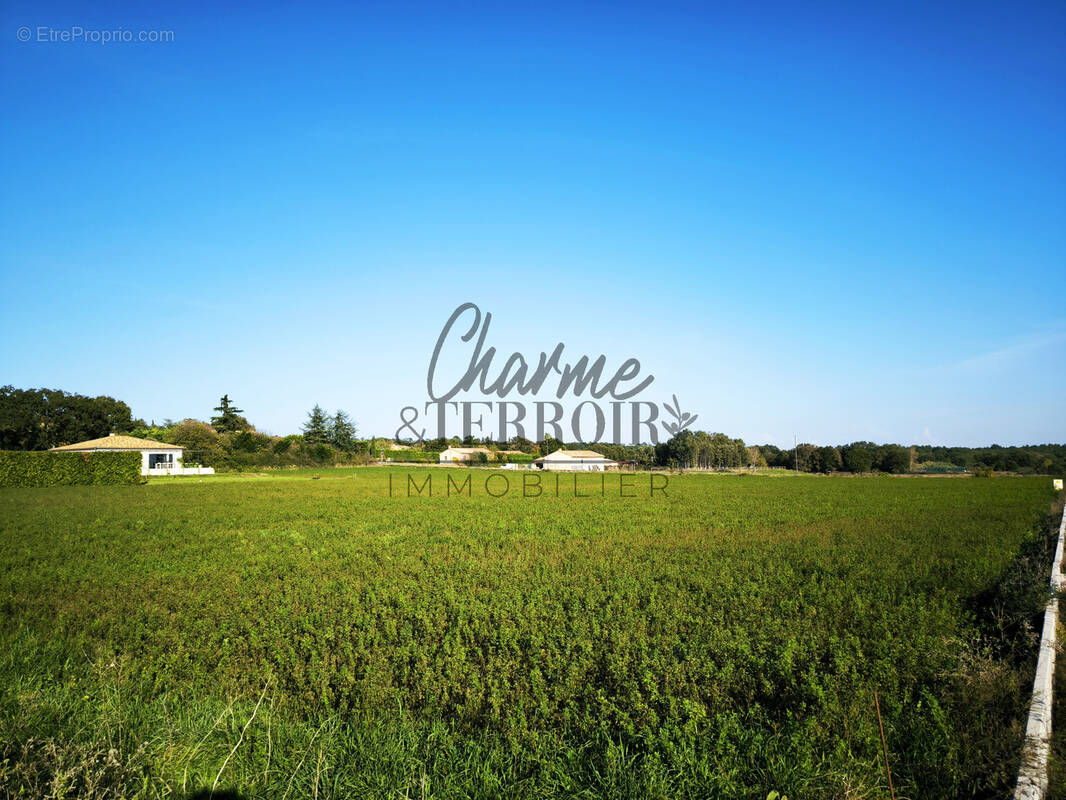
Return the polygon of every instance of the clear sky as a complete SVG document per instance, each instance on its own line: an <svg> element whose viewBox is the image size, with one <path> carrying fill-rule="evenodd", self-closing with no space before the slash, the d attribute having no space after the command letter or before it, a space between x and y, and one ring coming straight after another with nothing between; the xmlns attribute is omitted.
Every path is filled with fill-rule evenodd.
<svg viewBox="0 0 1066 800"><path fill-rule="evenodd" d="M425 401L426 364L449 312L468 300L493 313L492 344L534 356L562 340L570 353L637 359L656 378L647 399L679 398L704 427L759 443L878 441L972 445L1066 442L1066 6L1062 2L823 4L516 4L257 4L253 13L210 4L4 2L0 31L0 383L116 396L145 419L206 417L225 391L262 430L295 433L313 403L349 411L364 434L392 435L400 407ZM75 29L173 32L170 43L39 41Z"/></svg>

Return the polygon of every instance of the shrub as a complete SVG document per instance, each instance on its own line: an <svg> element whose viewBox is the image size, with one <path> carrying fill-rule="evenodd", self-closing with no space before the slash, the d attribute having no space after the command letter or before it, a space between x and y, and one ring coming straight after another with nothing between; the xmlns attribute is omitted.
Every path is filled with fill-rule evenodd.
<svg viewBox="0 0 1066 800"><path fill-rule="evenodd" d="M385 459L397 462L422 463L439 463L439 453L412 449L410 450L384 450Z"/></svg>
<svg viewBox="0 0 1066 800"><path fill-rule="evenodd" d="M500 462L517 464L520 463L532 463L534 459L533 454L519 453L512 453L510 454L501 454Z"/></svg>
<svg viewBox="0 0 1066 800"><path fill-rule="evenodd" d="M98 485L131 484L141 482L141 453L136 451L79 453L73 452L0 451L0 486L23 487L32 487L66 485Z"/></svg>
<svg viewBox="0 0 1066 800"><path fill-rule="evenodd" d="M209 466L215 466L221 463L225 455L224 442L215 430L205 423L191 419L186 419L170 430L165 438L168 443L181 446L185 451L185 460L191 463L199 463Z"/></svg>

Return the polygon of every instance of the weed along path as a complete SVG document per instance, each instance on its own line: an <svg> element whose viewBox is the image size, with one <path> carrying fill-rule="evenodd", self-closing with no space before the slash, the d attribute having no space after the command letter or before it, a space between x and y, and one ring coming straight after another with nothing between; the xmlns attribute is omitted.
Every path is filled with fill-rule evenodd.
<svg viewBox="0 0 1066 800"><path fill-rule="evenodd" d="M199 791L239 792L241 797L590 797L645 798L888 797L885 752L898 798L1010 797L1017 781L1037 648L1028 636L1047 601L1047 572L1057 529L1045 517L1052 494L1046 479L938 480L700 475L671 476L666 491L600 492L600 475L578 475L577 492L494 495L475 489L469 494L386 492L445 470L383 467L161 480L147 485L0 489L0 785L24 796L188 797ZM877 692L885 749L873 701ZM446 470L460 484L466 469Z"/></svg>
<svg viewBox="0 0 1066 800"><path fill-rule="evenodd" d="M1059 593L1064 586L1062 571L1064 544L1066 540L1066 510L1061 510L1056 547L1050 570L1050 589L1052 594L1044 613L1039 652L1025 734L1025 742L1014 800L1042 800L1048 789L1048 769L1051 744L1057 645L1057 637L1059 626ZM1066 698L1060 697L1058 702L1063 703Z"/></svg>

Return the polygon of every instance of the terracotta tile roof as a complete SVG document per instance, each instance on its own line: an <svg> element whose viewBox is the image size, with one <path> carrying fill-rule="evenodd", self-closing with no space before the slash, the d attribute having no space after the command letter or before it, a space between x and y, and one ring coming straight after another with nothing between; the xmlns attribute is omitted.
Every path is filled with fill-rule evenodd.
<svg viewBox="0 0 1066 800"><path fill-rule="evenodd" d="M120 450L132 450L155 449L178 450L184 449L179 446L151 440L124 435L112 435L105 437L63 446L51 448L52 451L79 451L103 449Z"/></svg>

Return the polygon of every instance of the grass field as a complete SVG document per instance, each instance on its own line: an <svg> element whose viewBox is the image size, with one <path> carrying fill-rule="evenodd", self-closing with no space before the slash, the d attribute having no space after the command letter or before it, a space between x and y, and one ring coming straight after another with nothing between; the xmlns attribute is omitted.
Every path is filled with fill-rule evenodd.
<svg viewBox="0 0 1066 800"><path fill-rule="evenodd" d="M575 498L565 476L561 494L486 496L483 470L365 469L156 480L146 486L0 490L0 783L6 796L187 797L234 791L242 797L702 797L877 798L889 796L872 694L878 690L898 798L1006 797L1013 785L1035 654L1033 620L1045 603L1050 480L673 476L664 492L649 493L641 481L627 498L597 476L582 476ZM474 475L470 496L444 496L443 474ZM434 496L405 496L406 474L434 480Z"/></svg>

